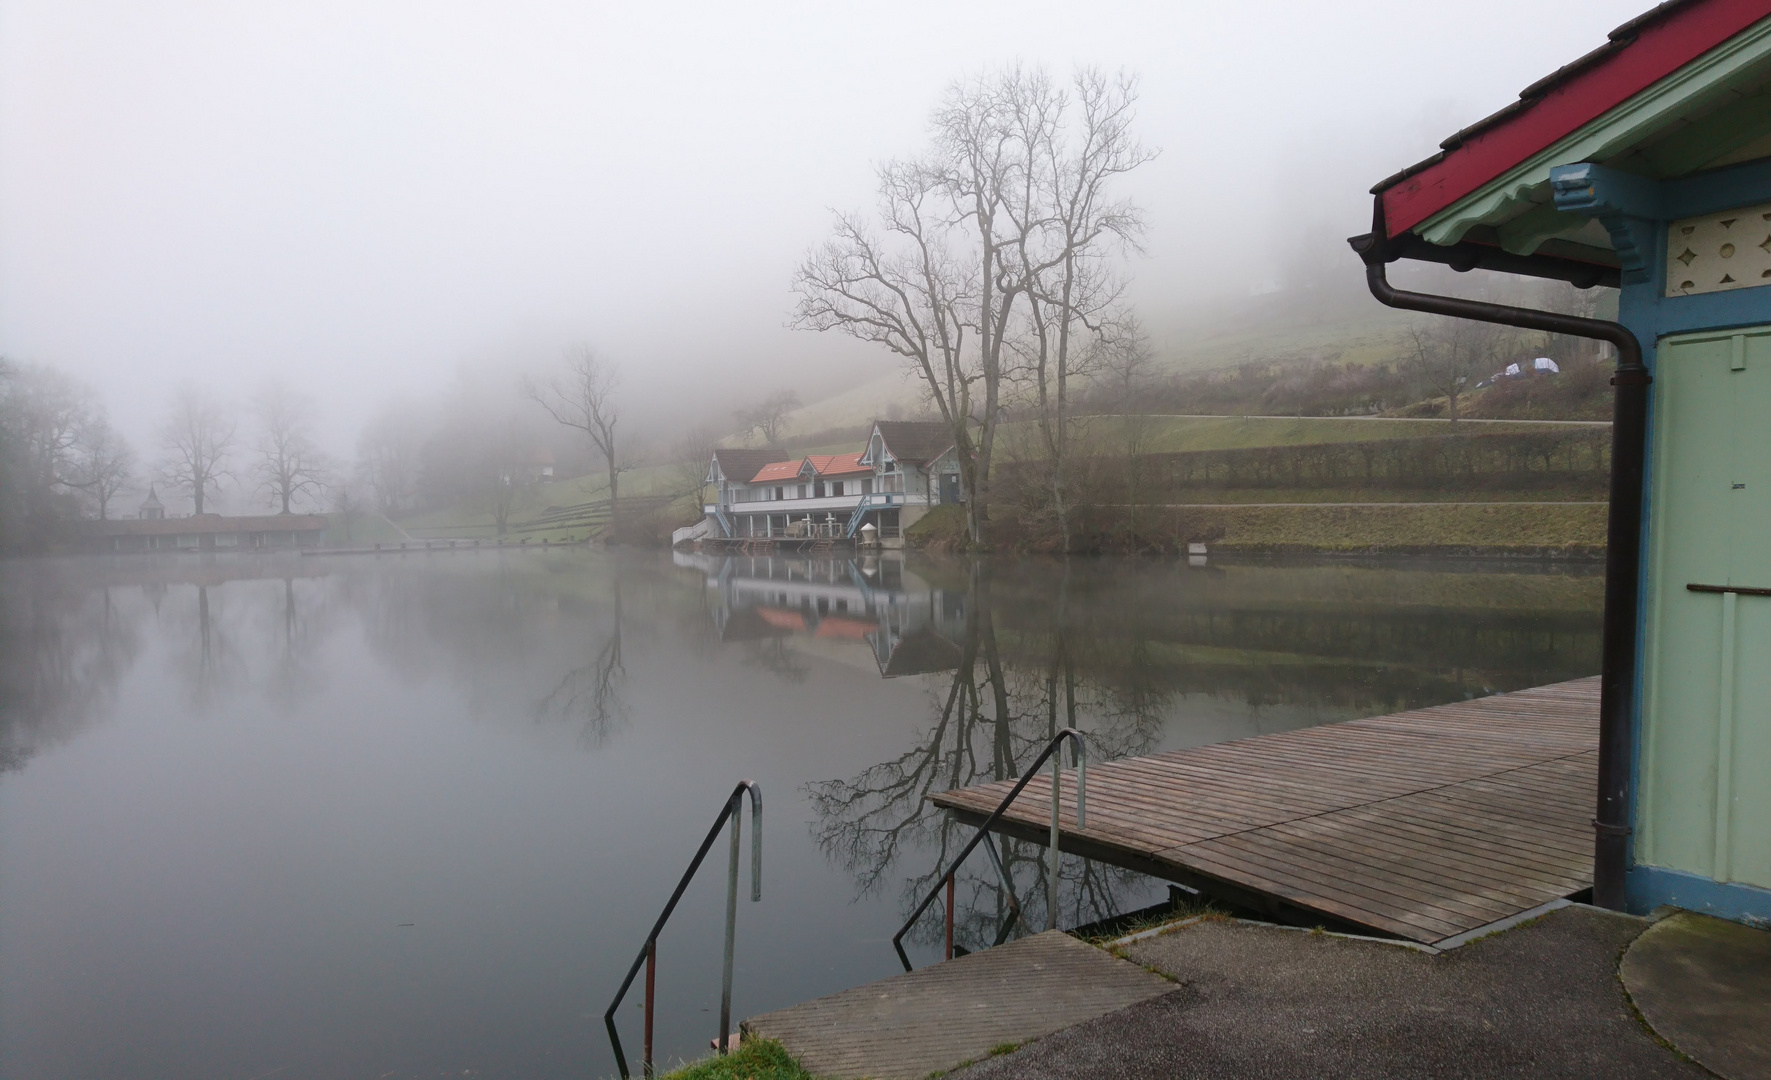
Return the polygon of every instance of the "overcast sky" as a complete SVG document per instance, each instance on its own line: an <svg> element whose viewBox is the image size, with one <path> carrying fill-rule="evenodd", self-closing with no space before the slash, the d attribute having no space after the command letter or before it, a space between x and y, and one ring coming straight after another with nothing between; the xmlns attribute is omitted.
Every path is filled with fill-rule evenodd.
<svg viewBox="0 0 1771 1080"><path fill-rule="evenodd" d="M1592 48L1647 0L1490 0L1482 5L1409 2L689 4L496 2L92 3L75 0L0 0L0 355L61 365L102 386L116 418L140 444L178 382L195 379L237 398L277 371L326 398L331 438L347 449L363 417L391 394L434 392L462 365L538 366L571 341L588 341L622 361L641 412L705 411L797 381L811 397L875 373L890 361L840 339L785 330L793 265L827 231L830 209L870 206L873 162L919 148L928 111L950 80L1019 59L1065 73L1077 62L1131 70L1143 78L1140 135L1163 154L1134 181L1153 226L1134 295L1159 338L1204 299L1246 295L1276 274L1276 259L1305 235L1342 236L1364 228L1371 183L1433 150L1437 139L1512 100L1523 86Z"/></svg>

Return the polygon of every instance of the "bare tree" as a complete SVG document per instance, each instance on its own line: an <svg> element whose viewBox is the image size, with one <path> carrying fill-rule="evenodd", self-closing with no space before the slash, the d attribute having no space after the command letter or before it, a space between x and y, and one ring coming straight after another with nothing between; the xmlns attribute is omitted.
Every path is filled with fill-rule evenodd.
<svg viewBox="0 0 1771 1080"><path fill-rule="evenodd" d="M161 475L169 485L187 491L193 501L194 513L203 514L206 496L219 493L221 482L231 476L227 469L228 458L233 446L236 428L234 422L219 405L188 385L177 394L171 414L160 428L160 439L164 455L161 465Z"/></svg>
<svg viewBox="0 0 1771 1080"><path fill-rule="evenodd" d="M0 546L21 550L40 550L48 546L79 512L77 495L82 481L77 469L80 442L103 415L94 405L90 387L63 373L44 366L9 363L0 358Z"/></svg>
<svg viewBox="0 0 1771 1080"><path fill-rule="evenodd" d="M1096 69L1080 69L1073 78L1075 100L1032 78L1012 101L1022 145L1035 155L1027 164L1028 198L1015 208L1027 217L1016 267L1026 281L1028 330L1021 350L1029 356L1040 430L1047 458L1052 512L1060 532L1063 550L1070 550L1071 459L1076 438L1073 383L1092 374L1116 346L1115 338L1137 335L1135 320L1118 308L1123 290L1109 268L1113 256L1138 249L1145 225L1141 212L1129 200L1112 198L1111 184L1156 156L1137 142L1130 131L1137 91L1136 80L1123 74L1111 81Z"/></svg>
<svg viewBox="0 0 1771 1080"><path fill-rule="evenodd" d="M1404 365L1408 371L1447 399L1447 415L1454 426L1459 418L1459 398L1470 386L1497 366L1512 343L1512 330L1498 325L1459 319L1440 318L1414 324L1409 330L1413 352Z"/></svg>
<svg viewBox="0 0 1771 1080"><path fill-rule="evenodd" d="M882 346L908 361L922 377L924 389L950 431L968 484L978 469L971 427L971 390L980 373L967 349L968 312L975 298L977 270L950 252L937 171L918 162L893 162L879 169L880 217L886 237L877 236L858 214L838 216L834 236L804 259L794 278L800 297L792 324L803 329L836 330ZM974 542L982 536L973 499L971 531Z"/></svg>
<svg viewBox="0 0 1771 1080"><path fill-rule="evenodd" d="M292 513L292 503L304 496L318 496L325 488L331 464L312 439L314 405L312 399L297 393L283 383L271 383L254 400L254 409L259 425L255 471L261 488L269 497L271 505L284 514Z"/></svg>
<svg viewBox="0 0 1771 1080"><path fill-rule="evenodd" d="M135 461L133 451L103 415L94 416L85 426L76 445L68 483L82 491L95 505L100 521L108 518L108 503L132 482Z"/></svg>
<svg viewBox="0 0 1771 1080"><path fill-rule="evenodd" d="M1107 198L1111 181L1150 158L1128 135L1135 85L1084 71L1077 76L1082 132L1073 139L1064 134L1069 98L1040 70L1011 69L953 84L931 119L933 150L920 160L890 162L879 169L879 236L857 215L839 216L833 239L807 256L796 274L796 327L843 332L882 345L910 362L952 435L970 501L969 524L973 544L987 544L992 459L1013 364L1031 357L1042 365L1036 393L1067 396L1084 350L1070 340L1117 299L1116 286L1100 267L1110 242L1124 247L1142 226L1134 208Z"/></svg>
<svg viewBox="0 0 1771 1080"><path fill-rule="evenodd" d="M694 496L699 510L709 466L717 441L713 432L705 427L696 427L687 432L674 446L672 455L676 463L676 476L672 494L679 498Z"/></svg>
<svg viewBox="0 0 1771 1080"><path fill-rule="evenodd" d="M421 454L425 439L425 427L411 408L395 405L384 409L367 425L359 438L357 470L368 486L379 510L385 515L405 508L417 494Z"/></svg>
<svg viewBox="0 0 1771 1080"><path fill-rule="evenodd" d="M746 435L753 432L761 436L766 446L771 449L779 448L789 414L802 405L796 391L790 389L774 393L756 404L740 410L735 414L741 430Z"/></svg>
<svg viewBox="0 0 1771 1080"><path fill-rule="evenodd" d="M606 464L610 503L611 525L616 520L619 475L628 465L618 456L617 429L620 416L615 397L620 378L619 366L596 354L588 345L578 345L567 349L563 362L563 371L547 382L528 386L527 393L559 423L584 433L596 453L602 456Z"/></svg>
<svg viewBox="0 0 1771 1080"><path fill-rule="evenodd" d="M340 483L335 489L333 504L334 511L342 518L345 531L345 542L350 544L352 537L352 529L354 520L361 512L359 504L346 484Z"/></svg>

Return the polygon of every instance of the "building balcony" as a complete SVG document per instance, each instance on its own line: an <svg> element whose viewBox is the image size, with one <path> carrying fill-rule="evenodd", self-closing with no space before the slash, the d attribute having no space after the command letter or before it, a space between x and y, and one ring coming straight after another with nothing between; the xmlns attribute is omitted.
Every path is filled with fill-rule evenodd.
<svg viewBox="0 0 1771 1080"><path fill-rule="evenodd" d="M868 510L894 508L906 505L906 495L900 492L876 492L868 494L858 494L817 498L770 500L713 504L704 504L704 512L712 516L718 509L727 515L762 514L787 514L799 517L809 514L820 520L824 514L834 515L839 521L844 521L864 504Z"/></svg>

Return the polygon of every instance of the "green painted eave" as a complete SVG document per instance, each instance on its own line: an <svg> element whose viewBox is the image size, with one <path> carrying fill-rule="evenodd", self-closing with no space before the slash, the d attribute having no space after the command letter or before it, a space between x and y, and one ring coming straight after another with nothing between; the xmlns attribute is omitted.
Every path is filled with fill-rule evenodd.
<svg viewBox="0 0 1771 1080"><path fill-rule="evenodd" d="M1555 210L1548 177L1553 167L1590 160L1661 180L1741 160L1771 137L1771 21L1768 17L1420 224L1414 231L1429 242L1446 246L1460 242L1473 227L1492 226L1504 250L1528 256L1553 237L1590 243L1587 217Z"/></svg>

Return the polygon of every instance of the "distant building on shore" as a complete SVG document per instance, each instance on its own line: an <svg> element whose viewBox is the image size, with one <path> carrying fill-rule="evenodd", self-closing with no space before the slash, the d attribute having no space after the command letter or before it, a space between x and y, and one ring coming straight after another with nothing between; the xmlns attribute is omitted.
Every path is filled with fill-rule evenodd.
<svg viewBox="0 0 1771 1080"><path fill-rule="evenodd" d="M164 508L151 489L134 519L94 521L83 523L82 546L88 551L116 553L174 550L215 551L313 547L319 544L329 523L326 514L231 516L208 514L166 518Z"/></svg>
<svg viewBox="0 0 1771 1080"><path fill-rule="evenodd" d="M851 539L870 523L883 541L897 542L902 532L936 505L967 501L951 433L941 422L875 421L865 446L855 452L778 460L770 451L719 449L714 452L705 481L714 487L714 501L704 505L709 537L721 539L806 538Z"/></svg>

